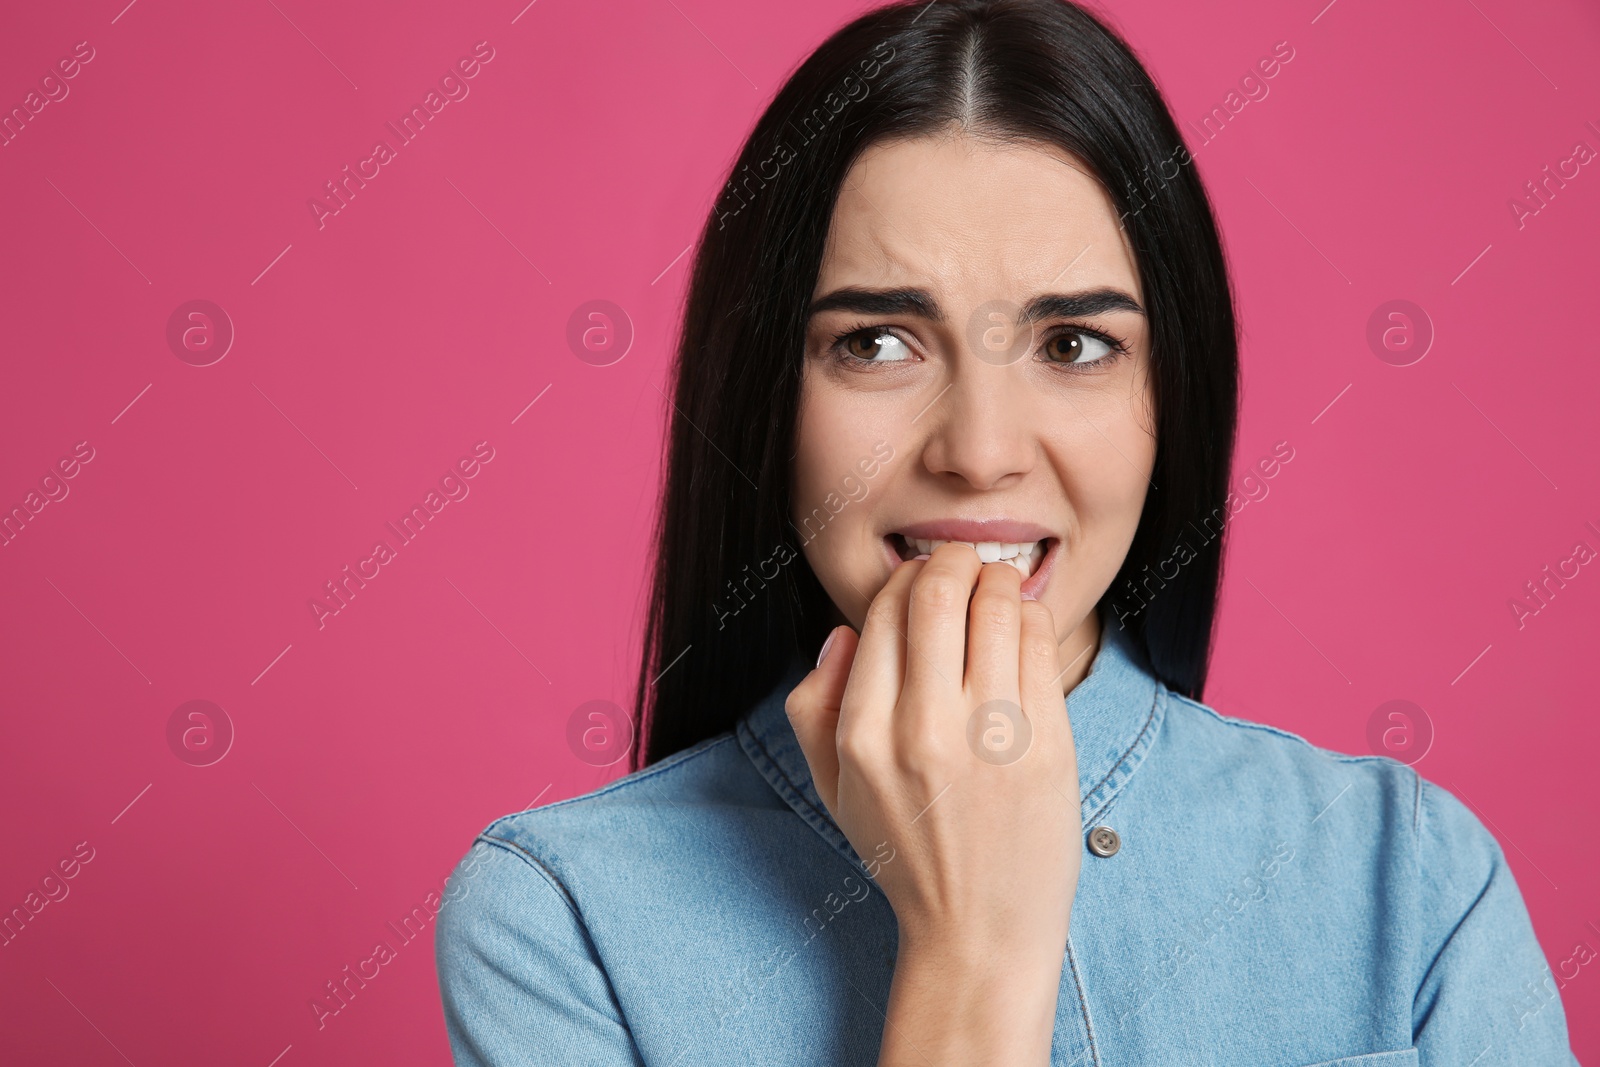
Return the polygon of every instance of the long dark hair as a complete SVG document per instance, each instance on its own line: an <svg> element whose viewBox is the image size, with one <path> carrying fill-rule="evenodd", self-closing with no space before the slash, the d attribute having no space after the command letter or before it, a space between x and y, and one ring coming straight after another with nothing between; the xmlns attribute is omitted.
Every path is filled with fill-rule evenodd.
<svg viewBox="0 0 1600 1067"><path fill-rule="evenodd" d="M637 737L630 768L639 769L727 729L777 682L796 655L814 656L829 626L830 600L800 552L788 515L793 433L800 391L805 324L837 193L853 161L874 141L936 133L954 123L989 137L1056 145L1087 165L1113 198L1135 253L1148 315L1158 434L1152 484L1128 555L1100 606L1122 597L1115 613L1165 686L1199 700L1206 678L1222 556L1222 531L1196 537L1210 516L1223 517L1236 422L1237 344L1231 287L1209 202L1166 105L1132 50L1096 17L1067 0L907 0L870 11L836 32L801 64L758 120L699 238L672 377L669 445L654 541L654 567L636 695ZM1179 542L1190 546L1175 574L1165 572Z"/></svg>

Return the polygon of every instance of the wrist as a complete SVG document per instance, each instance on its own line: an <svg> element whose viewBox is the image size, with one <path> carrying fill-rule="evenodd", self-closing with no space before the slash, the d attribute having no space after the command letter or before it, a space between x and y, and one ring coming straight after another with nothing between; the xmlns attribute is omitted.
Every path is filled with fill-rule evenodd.
<svg viewBox="0 0 1600 1067"><path fill-rule="evenodd" d="M896 961L886 1018L894 1024L885 1028L882 1064L921 1063L931 1054L936 1062L1007 1065L1048 1063L1058 1001L1064 953L1030 951L1016 952L945 939L941 942L903 944Z"/></svg>
<svg viewBox="0 0 1600 1067"><path fill-rule="evenodd" d="M1034 989L1045 989L1053 995L1059 983L1065 959L1065 935L1058 941L1052 937L1037 938L1025 945L951 938L933 939L902 938L896 958L896 971L906 969L915 973L941 977L961 985L951 987L1016 992Z"/></svg>
<svg viewBox="0 0 1600 1067"><path fill-rule="evenodd" d="M1003 929L984 928L974 923L964 923L953 929L913 922L899 924L898 958L931 970L942 970L981 979L1005 980L1012 976L1025 982L1046 974L1058 978L1064 962L1068 933L1068 924L1064 915L1059 923L1041 924L1036 922L1003 924Z"/></svg>

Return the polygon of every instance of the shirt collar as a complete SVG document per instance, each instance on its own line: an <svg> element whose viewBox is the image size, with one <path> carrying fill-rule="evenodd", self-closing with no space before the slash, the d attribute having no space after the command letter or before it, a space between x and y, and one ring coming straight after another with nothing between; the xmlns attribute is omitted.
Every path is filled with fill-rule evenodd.
<svg viewBox="0 0 1600 1067"><path fill-rule="evenodd" d="M1090 828L1142 762L1160 728L1165 687L1156 679L1130 633L1102 615L1101 643L1087 675L1066 697L1078 764L1084 828ZM780 682L737 723L734 731L746 755L774 789L811 827L859 866L860 861L821 800L783 706L788 694L808 674L812 664L798 657L791 662Z"/></svg>

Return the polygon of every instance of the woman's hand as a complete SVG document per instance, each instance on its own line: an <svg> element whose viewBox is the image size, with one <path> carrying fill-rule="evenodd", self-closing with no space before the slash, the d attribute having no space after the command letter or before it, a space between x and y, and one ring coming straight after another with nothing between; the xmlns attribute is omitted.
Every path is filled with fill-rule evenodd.
<svg viewBox="0 0 1600 1067"><path fill-rule="evenodd" d="M860 639L847 626L835 629L820 664L789 696L785 707L825 804L887 897L899 924L899 952L880 1062L1046 1062L1083 845L1075 752L1062 693L1053 618L1042 602L1020 600L1020 574L1009 564L982 565L970 545L940 545L929 559L902 563L872 603Z"/></svg>

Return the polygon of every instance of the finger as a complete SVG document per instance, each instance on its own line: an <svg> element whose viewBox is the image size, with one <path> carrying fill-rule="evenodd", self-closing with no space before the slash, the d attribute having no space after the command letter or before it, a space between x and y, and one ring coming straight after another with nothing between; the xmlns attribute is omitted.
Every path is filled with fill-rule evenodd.
<svg viewBox="0 0 1600 1067"><path fill-rule="evenodd" d="M905 561L898 565L870 605L854 655L855 661L845 691L841 708L841 731L865 733L886 732L904 682L906 651L905 647L906 603L909 589L917 574L927 563L919 561Z"/></svg>
<svg viewBox="0 0 1600 1067"><path fill-rule="evenodd" d="M904 690L907 707L926 708L940 706L961 694L963 682L968 606L981 564L973 546L952 542L937 547L911 586L907 611L907 654Z"/></svg>
<svg viewBox="0 0 1600 1067"><path fill-rule="evenodd" d="M982 564L969 608L966 641L966 662L965 685L974 707L987 701L1001 699L1020 704L1019 660L1022 622L1021 575L1014 566L1006 563Z"/></svg>
<svg viewBox="0 0 1600 1067"><path fill-rule="evenodd" d="M1052 612L1042 601L1033 600L1020 602L1022 622L1019 649L1018 669L1022 703L1037 736L1047 739L1063 764L1061 785L1068 796L1076 796L1078 788L1076 760L1066 703L1060 680L1059 649Z"/></svg>
<svg viewBox="0 0 1600 1067"><path fill-rule="evenodd" d="M818 664L789 695L785 703L785 711L804 755L819 795L830 811L836 813L839 761L836 738L843 695L857 648L857 634L847 626L839 626L831 632Z"/></svg>

